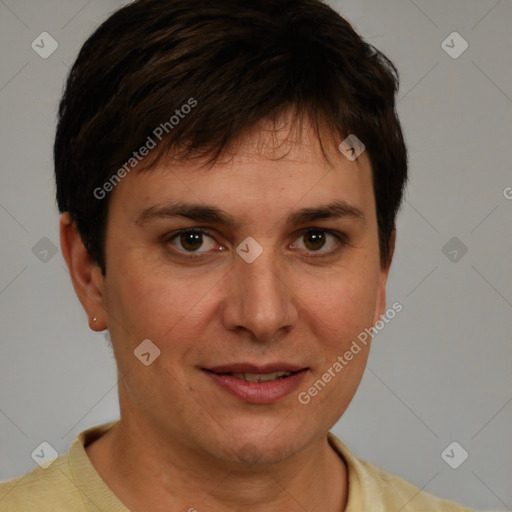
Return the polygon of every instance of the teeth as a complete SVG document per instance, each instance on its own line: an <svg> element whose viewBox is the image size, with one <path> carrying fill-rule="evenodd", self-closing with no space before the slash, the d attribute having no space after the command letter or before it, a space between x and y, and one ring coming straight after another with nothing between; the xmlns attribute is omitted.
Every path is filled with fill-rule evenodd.
<svg viewBox="0 0 512 512"><path fill-rule="evenodd" d="M282 377L286 377L292 374L292 372L286 371L279 371L273 373L263 374L241 373L233 373L232 375L237 378L247 381L256 382L263 382L272 381Z"/></svg>

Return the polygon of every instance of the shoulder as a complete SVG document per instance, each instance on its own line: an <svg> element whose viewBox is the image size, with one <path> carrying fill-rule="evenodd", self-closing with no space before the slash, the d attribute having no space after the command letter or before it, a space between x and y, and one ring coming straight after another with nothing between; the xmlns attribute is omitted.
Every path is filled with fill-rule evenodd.
<svg viewBox="0 0 512 512"><path fill-rule="evenodd" d="M349 477L349 501L345 512L355 512L359 510L371 510L377 512L387 512L391 510L406 512L473 512L472 510L464 507L450 500L440 498L422 490L414 485L399 477L383 470L364 460L355 458L344 444L333 434L329 433L329 441L331 445L343 458L347 464Z"/></svg>
<svg viewBox="0 0 512 512"><path fill-rule="evenodd" d="M127 510L108 488L92 465L85 451L85 446L102 435L115 425L117 421L93 427L80 433L72 443L68 453L58 457L46 467L39 466L22 476L0 483L0 511L5 512L51 512L63 510L67 512L81 512L89 510L107 510L111 512L126 512Z"/></svg>
<svg viewBox="0 0 512 512"><path fill-rule="evenodd" d="M74 501L80 503L80 492L74 484L69 468L68 455L59 456L48 468L37 467L25 475L0 483L0 511L5 512L26 512L30 511L49 512L59 507L69 507ZM74 510L72 507L65 510Z"/></svg>
<svg viewBox="0 0 512 512"><path fill-rule="evenodd" d="M388 473L366 461L357 459L359 468L365 479L371 481L375 486L377 493L381 496L383 501L387 506L396 507L404 512L471 512L471 510L460 505L450 500L440 498L422 490L409 482L395 475Z"/></svg>

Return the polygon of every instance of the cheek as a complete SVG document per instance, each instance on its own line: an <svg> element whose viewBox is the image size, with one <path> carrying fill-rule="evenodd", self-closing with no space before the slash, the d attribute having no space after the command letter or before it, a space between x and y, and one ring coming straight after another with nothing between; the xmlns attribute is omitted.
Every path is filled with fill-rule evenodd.
<svg viewBox="0 0 512 512"><path fill-rule="evenodd" d="M148 338L163 348L171 339L178 338L186 345L188 337L192 340L197 337L197 330L203 329L205 320L209 317L208 296L221 276L205 273L201 276L192 276L186 272L164 273L141 262L133 261L126 261L111 272L107 285L108 293L106 299L108 310L114 322L121 323L124 331L120 334L121 338L131 337L133 344Z"/></svg>
<svg viewBox="0 0 512 512"><path fill-rule="evenodd" d="M303 300L312 319L317 318L316 324L323 328L323 339L338 350L355 337L366 328L372 325L376 308L379 282L376 272L368 268L366 272L351 272L343 270L326 279L318 280L303 280L302 284L303 294L308 294L309 299Z"/></svg>
<svg viewBox="0 0 512 512"><path fill-rule="evenodd" d="M371 340L368 329L373 323L378 285L378 276L368 268L368 273L339 272L337 276L320 282L310 281L310 300L306 302L308 317L303 321L313 327L316 349L312 355L312 360L316 361L314 372L301 389L301 404L306 404L303 412L306 416L318 414L330 427L338 420L350 403L358 388L367 362Z"/></svg>

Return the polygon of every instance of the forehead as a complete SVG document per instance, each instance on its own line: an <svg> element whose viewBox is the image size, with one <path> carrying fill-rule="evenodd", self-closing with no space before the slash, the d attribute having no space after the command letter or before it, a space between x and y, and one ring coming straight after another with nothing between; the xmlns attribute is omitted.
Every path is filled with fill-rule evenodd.
<svg viewBox="0 0 512 512"><path fill-rule="evenodd" d="M258 159L262 161L266 159L269 161L284 160L288 162L305 162L326 168L331 168L339 162L342 156L339 146L344 138L339 136L318 120L315 122L304 114L300 115L290 111L286 111L276 117L266 118L257 123L249 131L238 135L227 145L218 163L225 163L234 158L239 163L248 162Z"/></svg>
<svg viewBox="0 0 512 512"><path fill-rule="evenodd" d="M354 161L349 160L337 147L342 141L331 133L319 137L310 122L294 123L288 115L275 120L265 120L256 125L251 132L239 137L229 144L223 154L214 162L209 164L207 159L176 160L170 155L150 168L127 176L117 188L112 199L114 204L122 199L145 209L178 201L229 206L235 216L250 211L263 218L265 212L291 209L330 203L340 200L357 209L371 211L373 203L373 189L369 160L364 152Z"/></svg>

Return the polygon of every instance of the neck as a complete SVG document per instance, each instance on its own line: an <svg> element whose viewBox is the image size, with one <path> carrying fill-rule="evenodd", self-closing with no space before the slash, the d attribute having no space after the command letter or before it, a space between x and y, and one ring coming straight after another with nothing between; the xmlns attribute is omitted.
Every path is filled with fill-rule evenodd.
<svg viewBox="0 0 512 512"><path fill-rule="evenodd" d="M116 495L132 512L177 510L222 512L247 509L256 512L276 511L278 507L291 512L309 510L322 510L328 512L341 512L345 510L348 492L347 469L342 459L329 444L326 436L314 443L298 454L284 461L270 465L237 464L220 461L161 435L155 429L124 419L106 434L86 448L89 458L104 481Z"/></svg>

